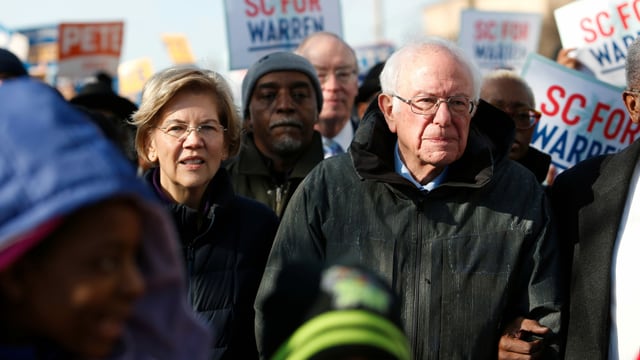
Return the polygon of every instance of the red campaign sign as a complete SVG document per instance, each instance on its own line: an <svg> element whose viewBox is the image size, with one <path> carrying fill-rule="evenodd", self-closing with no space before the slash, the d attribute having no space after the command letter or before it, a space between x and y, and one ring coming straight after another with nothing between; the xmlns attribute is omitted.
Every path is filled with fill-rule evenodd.
<svg viewBox="0 0 640 360"><path fill-rule="evenodd" d="M106 22L104 23L63 23L59 25L59 39L58 43L59 53L59 59L62 60L83 56L95 56L95 55L119 57L121 52L123 37L124 22Z"/></svg>

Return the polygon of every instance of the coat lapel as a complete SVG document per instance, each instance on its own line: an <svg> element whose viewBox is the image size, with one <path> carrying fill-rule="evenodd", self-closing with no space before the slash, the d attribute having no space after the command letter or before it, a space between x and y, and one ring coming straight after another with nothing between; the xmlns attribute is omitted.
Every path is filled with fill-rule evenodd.
<svg viewBox="0 0 640 360"><path fill-rule="evenodd" d="M627 149L604 160L600 169L600 175L593 185L593 202L581 209L579 216L579 243L576 254L578 258L575 271L579 282L576 286L573 299L583 305L584 312L578 312L585 317L583 325L591 327L590 331L595 332L595 338L605 356L608 349L610 315L611 273L612 254L627 196L630 181L640 150L640 141L636 141Z"/></svg>

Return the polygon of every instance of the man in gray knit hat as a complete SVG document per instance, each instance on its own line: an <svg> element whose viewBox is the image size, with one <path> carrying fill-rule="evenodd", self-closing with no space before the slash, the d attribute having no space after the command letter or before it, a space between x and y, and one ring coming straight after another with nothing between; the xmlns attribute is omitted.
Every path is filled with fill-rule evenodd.
<svg viewBox="0 0 640 360"><path fill-rule="evenodd" d="M324 158L320 133L314 130L322 104L322 91L314 67L304 57L288 52L275 52L262 57L248 69L242 84L243 115L247 132L243 138L243 144L237 157L230 160L227 166L235 191L240 194L267 204L281 217L291 196L301 181L314 166Z"/></svg>

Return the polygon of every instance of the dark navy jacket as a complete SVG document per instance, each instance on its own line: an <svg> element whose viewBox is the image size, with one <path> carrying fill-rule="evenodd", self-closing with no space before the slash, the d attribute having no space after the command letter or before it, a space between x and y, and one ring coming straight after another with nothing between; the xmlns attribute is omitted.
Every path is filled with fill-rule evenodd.
<svg viewBox="0 0 640 360"><path fill-rule="evenodd" d="M186 265L189 285L189 297L194 310L201 319L208 324L214 333L212 355L211 359L257 359L254 331L254 315L253 304L278 224L278 217L266 206L256 201L234 194L228 174L224 168L220 169L210 183L202 201L202 209L198 210L174 202L165 196L159 185L159 172L156 168L145 173L145 179L152 184L156 192L165 202L173 217L179 233Z"/></svg>

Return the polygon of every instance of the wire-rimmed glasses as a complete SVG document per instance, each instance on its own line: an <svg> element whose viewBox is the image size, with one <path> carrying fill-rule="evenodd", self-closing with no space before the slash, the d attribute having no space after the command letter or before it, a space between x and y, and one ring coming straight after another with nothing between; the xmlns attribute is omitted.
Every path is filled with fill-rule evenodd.
<svg viewBox="0 0 640 360"><path fill-rule="evenodd" d="M192 127L182 123L174 123L163 127L156 127L161 131L166 134L175 138L181 142L187 138L192 131L196 131L198 135L207 140L213 139L223 134L227 129L222 125L215 123L207 123Z"/></svg>
<svg viewBox="0 0 640 360"><path fill-rule="evenodd" d="M520 109L516 109L513 113L508 113L513 120L517 129L525 130L531 128L537 124L540 119L542 114L538 111L534 109L528 108L524 108Z"/></svg>
<svg viewBox="0 0 640 360"><path fill-rule="evenodd" d="M337 82L344 85L357 78L357 72L355 68L349 67L344 68L339 68L335 70L331 70L317 69L317 76L321 85L327 82L332 73L335 77Z"/></svg>
<svg viewBox="0 0 640 360"><path fill-rule="evenodd" d="M453 113L463 115L472 113L475 106L475 103L468 97L460 95L447 97L448 98L441 98L433 96L417 96L410 99L406 99L395 94L392 94L392 96L409 105L412 112L419 115L430 115L436 113L441 103L447 103L449 110Z"/></svg>

